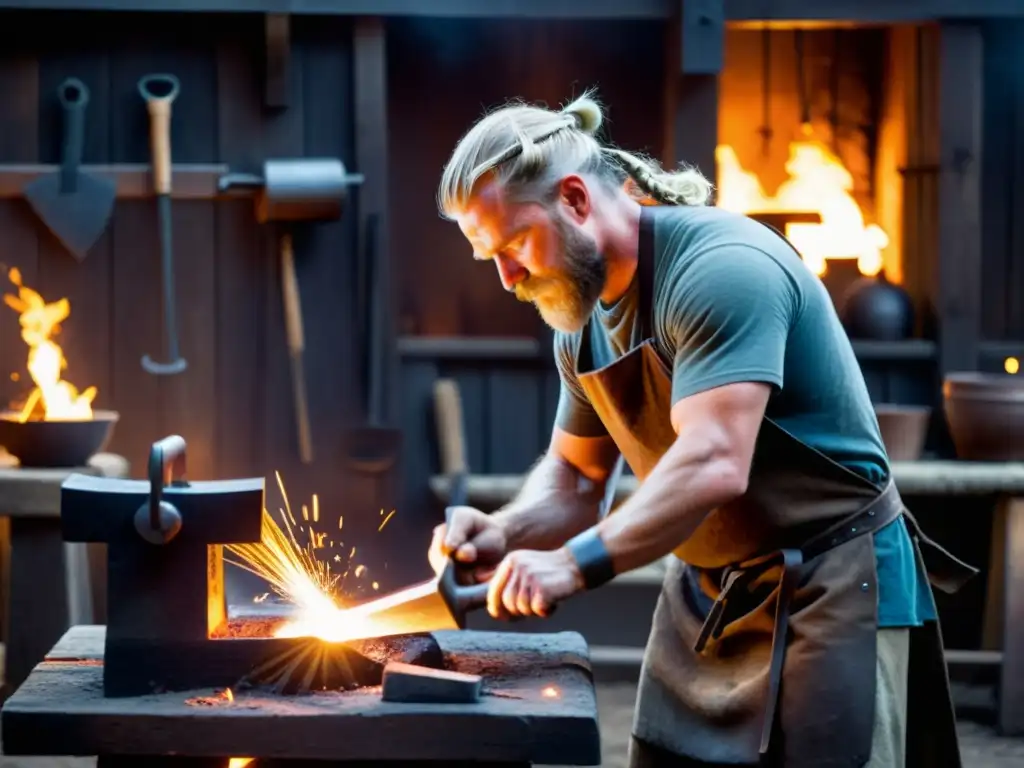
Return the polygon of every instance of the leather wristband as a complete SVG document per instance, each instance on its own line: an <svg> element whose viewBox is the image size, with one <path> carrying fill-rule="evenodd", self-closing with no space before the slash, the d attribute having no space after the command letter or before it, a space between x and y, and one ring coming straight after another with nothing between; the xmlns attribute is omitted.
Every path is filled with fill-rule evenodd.
<svg viewBox="0 0 1024 768"><path fill-rule="evenodd" d="M611 558L596 528L590 528L569 540L566 544L566 548L575 560L580 571L587 590L595 589L612 580L616 575Z"/></svg>

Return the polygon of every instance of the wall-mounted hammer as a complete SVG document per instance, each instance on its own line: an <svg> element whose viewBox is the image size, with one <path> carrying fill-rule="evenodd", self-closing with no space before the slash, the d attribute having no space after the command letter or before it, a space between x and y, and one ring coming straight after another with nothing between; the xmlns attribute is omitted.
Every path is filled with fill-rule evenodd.
<svg viewBox="0 0 1024 768"><path fill-rule="evenodd" d="M359 185L363 180L362 175L348 174L343 163L337 159L278 159L265 161L262 174L228 174L221 178L218 185L220 192L241 188L255 189L255 211L259 223L277 222L282 223L329 221L340 219L343 214L349 186ZM303 463L310 464L314 460L303 367L304 337L299 287L294 264L294 250L290 231L285 228L280 237L281 275L285 324L291 364L294 403L300 456Z"/></svg>

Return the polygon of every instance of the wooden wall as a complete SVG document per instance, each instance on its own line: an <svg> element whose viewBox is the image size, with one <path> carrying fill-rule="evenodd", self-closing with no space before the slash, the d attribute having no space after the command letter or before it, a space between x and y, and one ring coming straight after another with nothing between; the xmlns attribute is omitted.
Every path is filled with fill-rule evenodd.
<svg viewBox="0 0 1024 768"><path fill-rule="evenodd" d="M1021 342L1020 349L1024 353L1024 220L1021 215L1024 205L1024 49L1020 44L1024 31L1024 23L1017 21L986 24L984 31L985 56L984 131L985 151L982 172L982 235L983 239L982 306L982 338L995 341L1014 339Z"/></svg>
<svg viewBox="0 0 1024 768"><path fill-rule="evenodd" d="M546 333L533 307L515 302L502 289L492 265L472 261L470 250L456 225L440 218L434 202L441 171L458 140L484 112L514 98L545 102L555 108L593 86L607 107L607 138L629 149L660 156L663 142L662 100L663 88L662 24L655 22L456 20L411 19L389 22L389 96L391 131L392 204L399 217L393 232L393 249L401 268L400 324L403 333L432 336L536 336Z"/></svg>
<svg viewBox="0 0 1024 768"><path fill-rule="evenodd" d="M315 454L315 464L305 467L298 459L281 303L276 235L254 221L251 202L174 201L174 236L182 352L190 366L180 377L156 378L142 370L140 357L161 352L160 261L154 200L119 200L111 227L80 265L35 220L24 200L0 200L0 262L21 268L27 283L49 299L69 296L72 310L60 339L69 359L66 376L78 386L98 385L97 406L121 413L111 449L129 457L136 475L143 473L149 445L169 432L186 437L191 479L268 475L267 504L274 511L282 504L273 473L279 470L294 505L318 494L325 527L335 531L340 514L370 576L386 588L422 572L426 563L402 566L409 558L386 562L406 536L423 537L414 514L400 513L378 534L380 507L393 505L394 477L380 482L346 471L345 430L360 420L362 363L354 327L356 221L353 216L294 234L306 333L306 372ZM233 170L258 172L265 157L336 156L353 168L354 145L352 22L346 19L294 18L288 109L274 112L263 108L263 17L257 16L39 13L0 12L0 163L57 162L60 124L54 94L58 83L73 74L92 89L86 128L85 163L148 163L147 116L135 84L144 73L166 71L178 76L182 85L172 121L173 158L178 163L228 163ZM0 308L0 366L24 372L26 352L13 311ZM0 381L0 397L8 401L21 390L5 376Z"/></svg>

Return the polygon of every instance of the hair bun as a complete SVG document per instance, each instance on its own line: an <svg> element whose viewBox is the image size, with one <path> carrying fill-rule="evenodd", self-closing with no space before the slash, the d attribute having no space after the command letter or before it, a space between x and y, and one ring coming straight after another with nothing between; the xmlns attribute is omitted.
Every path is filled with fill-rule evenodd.
<svg viewBox="0 0 1024 768"><path fill-rule="evenodd" d="M591 96L588 92L562 109L562 113L572 116L576 121L578 130L587 135L593 135L599 130L603 122L603 114L600 106Z"/></svg>

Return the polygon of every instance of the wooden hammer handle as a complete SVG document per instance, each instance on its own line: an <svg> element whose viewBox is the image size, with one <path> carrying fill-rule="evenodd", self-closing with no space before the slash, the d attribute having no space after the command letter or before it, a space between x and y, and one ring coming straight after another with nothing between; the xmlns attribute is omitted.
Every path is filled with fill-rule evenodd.
<svg viewBox="0 0 1024 768"><path fill-rule="evenodd" d="M438 434L438 440L443 474L451 477L468 471L461 399L457 382L451 379L438 379L434 386L434 403Z"/></svg>
<svg viewBox="0 0 1024 768"><path fill-rule="evenodd" d="M282 290L286 332L288 348L291 353L301 353L304 349L304 332L300 298L297 278L294 262L294 249L291 235L286 233L282 236L280 248Z"/></svg>

